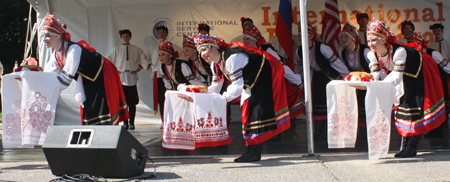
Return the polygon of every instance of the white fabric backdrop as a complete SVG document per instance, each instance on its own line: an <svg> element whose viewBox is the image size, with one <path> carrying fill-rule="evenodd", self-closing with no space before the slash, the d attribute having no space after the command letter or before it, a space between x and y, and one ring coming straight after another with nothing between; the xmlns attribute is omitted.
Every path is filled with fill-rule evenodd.
<svg viewBox="0 0 450 182"><path fill-rule="evenodd" d="M69 1L47 0L28 0L37 11L39 20L48 12L53 14L68 26L68 30L72 35L72 41L85 40L98 50L101 54L105 55L115 46L121 43L120 39L117 33L119 29L129 28L133 34L131 43L138 46L144 50L157 41L153 32L154 28L159 22L169 26L169 35L168 40L180 46L182 41L182 34L196 32L197 23L201 21L208 21L212 28L211 34L220 36L229 41L242 34L240 17L251 17L265 38L269 40L275 30L275 15L278 10L279 0L166 0L162 1L156 0L135 0L131 1L113 0L73 0ZM450 2L442 0L405 0L387 1L350 0L346 1L338 0L339 8L342 12L341 19L342 23L349 22L358 27L351 12L355 10L366 11L372 11L372 17L386 20L387 24L395 34L399 34L398 25L409 16L415 24L417 32L427 35L432 34L428 27L433 23L442 22L446 27L450 27L450 21L446 21L445 17L449 17ZM138 86L141 101L137 108L137 122L160 124L160 118L153 117L152 98L152 86L149 72L142 71L139 75L140 79ZM65 124L78 121L78 107L73 100L73 89L69 88L62 93L58 103L58 109L56 122ZM308 22L316 26L320 33L321 27L320 22L321 12L324 8L324 0L307 0ZM293 0L294 21L299 20L298 7L298 1ZM41 49L40 60L47 60L46 51ZM297 34L297 29L296 22L293 28L293 33ZM449 40L450 34L446 34L445 38ZM428 35L426 39L431 39Z"/></svg>

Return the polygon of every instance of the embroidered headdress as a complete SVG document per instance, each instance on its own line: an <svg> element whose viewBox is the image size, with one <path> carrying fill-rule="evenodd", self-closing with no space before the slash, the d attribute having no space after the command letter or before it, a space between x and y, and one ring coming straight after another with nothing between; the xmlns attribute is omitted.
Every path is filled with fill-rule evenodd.
<svg viewBox="0 0 450 182"><path fill-rule="evenodd" d="M160 42L159 51L163 51L169 53L173 59L178 58L178 56L179 56L177 51L174 51L174 49L172 45L173 44L164 40L160 40Z"/></svg>
<svg viewBox="0 0 450 182"><path fill-rule="evenodd" d="M183 35L183 41L182 46L184 47L182 48L187 47L195 49L195 43L193 39L185 35Z"/></svg>
<svg viewBox="0 0 450 182"><path fill-rule="evenodd" d="M248 23L243 24L243 36L251 39L256 41L257 42L257 46L260 47L266 42L264 38L261 34L259 30L251 23L247 22Z"/></svg>
<svg viewBox="0 0 450 182"><path fill-rule="evenodd" d="M200 35L195 35L194 37L194 41L197 49L198 51L201 46L210 45L208 46L213 46L219 49L224 47L226 44L224 40L220 37L218 36Z"/></svg>
<svg viewBox="0 0 450 182"><path fill-rule="evenodd" d="M383 23L376 19L372 19L368 24L367 31L367 36L375 36L380 38L384 40L388 43L387 47L390 48L390 45L394 43L396 41L397 37L390 32Z"/></svg>
<svg viewBox="0 0 450 182"><path fill-rule="evenodd" d="M346 24L345 24L341 32L342 33L344 33L348 35L352 38L352 40L357 42L358 43L362 42L361 41L361 40L358 36L358 34L356 28L348 23Z"/></svg>
<svg viewBox="0 0 450 182"><path fill-rule="evenodd" d="M44 24L42 30L50 32L55 33L61 36L62 40L70 41L71 39L71 35L64 29L62 24L57 20L54 17L54 15L50 14L47 13L44 19Z"/></svg>

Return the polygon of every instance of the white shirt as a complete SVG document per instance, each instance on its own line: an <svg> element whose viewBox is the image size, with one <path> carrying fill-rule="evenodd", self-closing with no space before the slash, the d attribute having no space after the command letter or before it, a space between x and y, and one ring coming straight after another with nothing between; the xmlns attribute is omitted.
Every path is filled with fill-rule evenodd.
<svg viewBox="0 0 450 182"><path fill-rule="evenodd" d="M69 86L73 79L77 71L79 66L82 49L81 48L78 44L74 44L69 47L67 52L66 59L63 60L63 63L64 67L59 69L58 64L56 58L56 51L53 51L52 56L51 56L49 61L45 64L44 71L45 72L53 72L57 74L58 80L60 80L61 85L60 86L61 90L65 89ZM66 74L62 73L65 72Z"/></svg>
<svg viewBox="0 0 450 182"><path fill-rule="evenodd" d="M237 98L242 95L243 90L244 82L242 75L242 70L248 63L249 58L246 54L242 53L237 53L229 56L229 58L225 61L225 65L223 65L223 60L219 61L218 65L232 81L230 85L228 86L226 91L222 95L226 97L227 103ZM208 93L219 93L226 78L225 75L222 83L217 82L213 81L211 85L208 88ZM216 70L215 65L217 63L212 63L211 68L213 75L213 80L217 80ZM231 76L230 73L235 73Z"/></svg>
<svg viewBox="0 0 450 182"><path fill-rule="evenodd" d="M346 76L351 73L350 72L345 64L339 58L335 58L337 59L332 63L330 63L331 67L338 71L339 73L342 77ZM315 59L316 58L314 49L315 45L313 45L309 50L309 55L311 71L310 72L311 78L311 82L313 78L313 70L317 71L321 71L321 70L317 63ZM330 59L334 54L334 53L330 47L325 44L321 44L320 48L320 52L323 54L326 59ZM303 74L303 64L299 64L300 69L298 70L301 70L301 74ZM302 57L301 59L298 54L295 54L296 58L302 61ZM299 52L297 48L296 53Z"/></svg>
<svg viewBox="0 0 450 182"><path fill-rule="evenodd" d="M161 69L161 63L159 60L159 53L158 55L159 47L160 43L158 42L156 43L151 45L142 55L141 59L149 65L151 65L150 69L154 72L156 72L158 78L160 78L162 77L160 67ZM177 58L182 59L183 54L183 50L179 47L175 45L172 45L175 51L178 51L178 53L180 57ZM144 69L147 70L148 70L148 66L145 66ZM152 76L153 78L153 73Z"/></svg>
<svg viewBox="0 0 450 182"><path fill-rule="evenodd" d="M299 74L295 74L287 65L283 65L283 67L285 71L284 76L287 80L293 84L298 85L302 85L302 79L300 75ZM278 54L278 53L273 50L272 48L268 48L266 51L276 58L283 64L281 61L281 59Z"/></svg>
<svg viewBox="0 0 450 182"><path fill-rule="evenodd" d="M387 82L391 82L394 86L396 90L396 95L395 99L394 104L398 106L400 98L404 93L403 80L403 72L393 71L394 69L394 65L397 64L405 64L407 56L406 50L402 47L400 47L395 50L392 60L389 57L391 56L381 57L379 62L388 62L386 65L391 72L387 75L383 70L381 67L381 63L380 64L380 71L371 73L374 77ZM374 64L379 64L376 57L374 52L370 51L367 56L370 61L369 67L373 65Z"/></svg>
<svg viewBox="0 0 450 182"><path fill-rule="evenodd" d="M188 80L190 84L195 85L202 85L207 86L199 80L195 75L193 77L193 74L191 70L187 64L183 62L182 64L181 62L181 68L183 76ZM176 59L169 65L165 65L169 74L170 77L174 83L179 84L176 79L175 76L176 78L174 67ZM172 88L172 84L170 80L164 78L163 81L166 88L166 89L171 90L175 90L178 88ZM160 74L163 78L165 76L164 72L161 70L160 69Z"/></svg>
<svg viewBox="0 0 450 182"><path fill-rule="evenodd" d="M49 60L45 65L44 72L53 72L57 74L57 77L60 82L60 86L61 90L65 89L69 86L73 79L78 69L80 61L82 51L81 47L77 44L72 44L68 49L66 57L63 61L63 68L59 68L56 58L56 51L53 51L52 55ZM74 94L75 99L80 105L84 107L83 103L86 99L84 88L81 75L78 75L75 89ZM67 47L67 42L65 42L65 43Z"/></svg>
<svg viewBox="0 0 450 182"><path fill-rule="evenodd" d="M132 74L131 71L136 71L140 66L144 68L148 66L148 63L145 61L141 61L141 57L143 53L142 49L134 45L118 45L107 55L107 59L113 63L117 68L122 84L126 86L134 86L137 84L138 76L137 74ZM127 46L128 48L128 61L127 58Z"/></svg>
<svg viewBox="0 0 450 182"><path fill-rule="evenodd" d="M440 52L445 59L450 60L450 42L445 40L443 40L439 42L433 42L428 44L428 47Z"/></svg>
<svg viewBox="0 0 450 182"><path fill-rule="evenodd" d="M447 61L442 55L442 54L437 51L433 51L431 56L432 56L433 59L438 66L440 68L441 68L440 65L441 62L446 60ZM450 64L446 63L448 64L446 65L441 69L443 70L448 74L450 74Z"/></svg>

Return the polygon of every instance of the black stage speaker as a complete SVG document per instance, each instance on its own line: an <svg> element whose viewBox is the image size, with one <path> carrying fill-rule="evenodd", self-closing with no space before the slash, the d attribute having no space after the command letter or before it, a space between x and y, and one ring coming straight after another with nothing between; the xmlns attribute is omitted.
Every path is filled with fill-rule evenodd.
<svg viewBox="0 0 450 182"><path fill-rule="evenodd" d="M85 174L96 175L108 178L126 178L136 176L143 173L146 165L146 157L142 157L142 155L148 156L148 150L135 138L125 129L121 126L110 126L100 125L94 126L49 126L42 148L49 165L53 174L57 176L61 176L65 174Z"/></svg>

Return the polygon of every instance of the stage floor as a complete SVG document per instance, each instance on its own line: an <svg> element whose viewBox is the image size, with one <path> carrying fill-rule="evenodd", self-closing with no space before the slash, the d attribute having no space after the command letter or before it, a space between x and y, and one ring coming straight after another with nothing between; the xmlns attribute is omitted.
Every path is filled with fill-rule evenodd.
<svg viewBox="0 0 450 182"><path fill-rule="evenodd" d="M149 151L149 155L155 157L186 156L203 156L226 155L237 155L242 154L245 150L245 145L241 130L241 124L238 122L231 122L229 131L232 142L225 146L211 147L205 147L197 148L193 151L175 150L164 149L161 144L162 138L162 131L159 125L136 125L136 130L129 130ZM308 148L306 130L306 120L295 120L295 126L282 133L280 138L264 142L262 154L308 154ZM46 161L45 157L40 146L38 146L34 149L6 149L0 146L0 161ZM320 141L315 141L315 153L319 154L322 153L367 152L367 140L364 136L360 136L357 140L355 148L341 149L328 149L326 138L324 135ZM418 150L423 151L438 151L442 149L450 149L450 138L448 134L448 130L445 130L443 137L439 138L424 138L419 142ZM400 142L400 137L394 125L392 125L391 133L390 152L394 153L399 150Z"/></svg>

